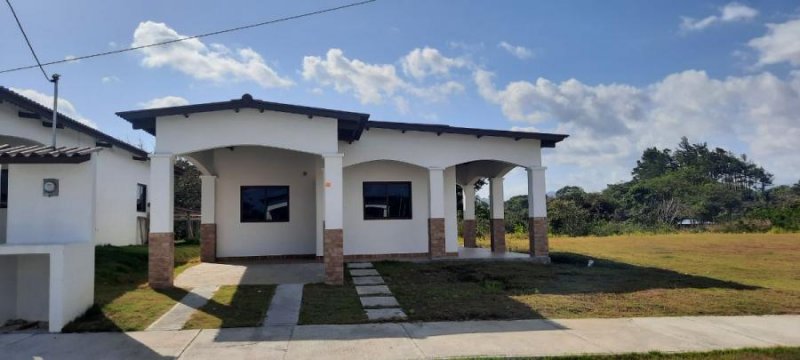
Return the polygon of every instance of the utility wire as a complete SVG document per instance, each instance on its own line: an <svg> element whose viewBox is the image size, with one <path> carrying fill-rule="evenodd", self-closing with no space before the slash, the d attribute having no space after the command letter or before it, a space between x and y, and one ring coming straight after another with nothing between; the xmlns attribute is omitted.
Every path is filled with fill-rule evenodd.
<svg viewBox="0 0 800 360"><path fill-rule="evenodd" d="M48 62L43 64L40 64L37 57L37 65L24 66L0 71L0 74L45 66L86 59L122 53L146 48L171 44L192 39L196 39L231 32L237 31L278 23L340 10L363 5L377 1L378 0L367 0L329 8L287 17L280 18L252 24L196 35L179 38L162 42L148 44L122 49L103 52L60 60Z"/></svg>
<svg viewBox="0 0 800 360"><path fill-rule="evenodd" d="M50 81L50 78L44 69L25 31L18 16L17 15L10 1L11 0L6 0L6 2L11 11L22 34L33 56L36 61L37 65L30 66L27 68L39 67L42 73L47 80Z"/></svg>

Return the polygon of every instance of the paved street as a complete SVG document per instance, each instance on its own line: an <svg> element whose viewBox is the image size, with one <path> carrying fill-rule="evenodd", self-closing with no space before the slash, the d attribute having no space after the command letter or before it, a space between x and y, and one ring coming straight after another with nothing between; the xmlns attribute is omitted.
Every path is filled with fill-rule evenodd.
<svg viewBox="0 0 800 360"><path fill-rule="evenodd" d="M335 358L346 359L410 359L484 355L491 356L538 356L595 353L618 353L660 351L667 352L700 351L747 347L800 346L800 316L782 315L777 316L705 317L493 321L413 323L387 323L351 325L284 326L211 330L154 331L125 333L45 334L16 334L0 335L0 353L4 359L30 359L37 356L43 359L160 359L169 358L192 359L258 358L283 359Z"/></svg>

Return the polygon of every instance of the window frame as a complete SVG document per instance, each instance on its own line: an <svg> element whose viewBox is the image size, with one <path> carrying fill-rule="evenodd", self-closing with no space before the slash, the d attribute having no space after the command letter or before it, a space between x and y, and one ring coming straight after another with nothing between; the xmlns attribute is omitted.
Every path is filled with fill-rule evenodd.
<svg viewBox="0 0 800 360"><path fill-rule="evenodd" d="M411 181L362 181L362 216L364 221L383 220L413 220L413 187ZM366 188L370 184L383 184L388 186L391 185L408 185L408 216L398 217L368 217L366 210ZM386 202L388 203L388 192L387 190Z"/></svg>
<svg viewBox="0 0 800 360"><path fill-rule="evenodd" d="M242 185L239 192L240 198L240 204L239 208L240 212L239 217L240 223L287 223L291 221L291 206L290 185ZM286 192L287 206L287 216L286 220L267 220L266 217L262 220L246 220L243 218L244 212L242 208L243 206L243 198L242 193L247 189L253 189L255 188L285 188Z"/></svg>
<svg viewBox="0 0 800 360"><path fill-rule="evenodd" d="M2 182L0 192L4 192L6 197L4 201L0 200L0 208L4 209L8 208L8 201L9 189L8 185L9 179L9 169L5 168L0 170L0 182Z"/></svg>
<svg viewBox="0 0 800 360"><path fill-rule="evenodd" d="M148 202L148 188L147 184L137 183L137 188L136 207L136 211L140 213L145 213L147 212ZM138 192L140 188L143 189L143 193L144 199L143 204L143 208L139 208L139 194Z"/></svg>

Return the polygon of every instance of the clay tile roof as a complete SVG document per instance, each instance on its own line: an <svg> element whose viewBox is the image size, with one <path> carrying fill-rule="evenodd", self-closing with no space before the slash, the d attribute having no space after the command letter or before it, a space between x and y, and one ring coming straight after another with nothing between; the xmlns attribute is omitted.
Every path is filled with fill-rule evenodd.
<svg viewBox="0 0 800 360"><path fill-rule="evenodd" d="M59 147L55 148L51 146L39 145L18 145L0 144L0 163L7 164L19 164L26 163L30 164L65 163L80 163L90 160L91 154L103 150L103 147Z"/></svg>

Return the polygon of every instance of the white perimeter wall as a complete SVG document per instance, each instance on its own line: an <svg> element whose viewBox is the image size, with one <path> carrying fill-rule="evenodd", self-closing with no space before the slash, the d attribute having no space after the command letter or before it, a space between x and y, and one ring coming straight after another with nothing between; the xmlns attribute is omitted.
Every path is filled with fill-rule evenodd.
<svg viewBox="0 0 800 360"><path fill-rule="evenodd" d="M214 150L214 161L217 172L216 195L217 257L315 254L316 223L315 169L318 157L310 154L264 147L238 146L232 151L226 148ZM271 223L240 223L240 186L288 185L290 193L290 221Z"/></svg>
<svg viewBox="0 0 800 360"><path fill-rule="evenodd" d="M95 239L97 244L109 244L119 246L137 244L137 216L147 217L147 212L137 212L136 208L137 192L137 183L147 185L149 181L149 161L133 161L131 153L119 148L109 148L96 153L98 170L96 234Z"/></svg>
<svg viewBox="0 0 800 360"><path fill-rule="evenodd" d="M0 246L0 305L0 323L13 319L49 321L49 332L59 332L65 324L84 313L93 304L94 284L94 244L86 243L21 245L10 245Z"/></svg>
<svg viewBox="0 0 800 360"><path fill-rule="evenodd" d="M9 169L9 182L7 244L13 244L94 242L94 202L95 168L94 159L80 164L10 164ZM59 180L59 196L46 197L41 193L44 178L55 178Z"/></svg>
<svg viewBox="0 0 800 360"><path fill-rule="evenodd" d="M428 169L393 161L374 161L344 168L344 255L367 254L419 253L428 253L428 244L427 223L429 215L428 192ZM363 185L364 181L410 181L412 185L412 219L376 220L363 220Z"/></svg>

